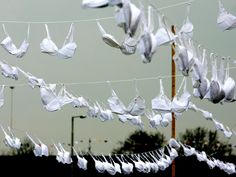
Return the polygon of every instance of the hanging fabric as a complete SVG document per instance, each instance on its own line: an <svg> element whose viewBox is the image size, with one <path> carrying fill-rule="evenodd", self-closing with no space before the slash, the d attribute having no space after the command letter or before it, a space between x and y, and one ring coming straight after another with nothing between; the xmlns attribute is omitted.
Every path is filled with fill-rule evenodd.
<svg viewBox="0 0 236 177"><path fill-rule="evenodd" d="M34 141L32 137L27 133L26 134L27 136L34 145L34 149L33 152L36 157L39 157L37 156L41 157L42 155L42 150L40 145Z"/></svg>
<svg viewBox="0 0 236 177"><path fill-rule="evenodd" d="M141 35L140 35L138 43L137 48L141 56L142 62L145 63L150 63L152 58L152 57L156 51L158 46L157 44L157 40L153 31L154 30L153 23L152 25L153 19L152 8L150 5L148 8L148 19L146 19L145 14L143 9L142 8L141 14L142 18L141 19L141 25L143 26L141 29Z"/></svg>
<svg viewBox="0 0 236 177"><path fill-rule="evenodd" d="M1 86L0 95L0 109L4 104L4 93L5 85L3 85Z"/></svg>
<svg viewBox="0 0 236 177"><path fill-rule="evenodd" d="M41 51L42 53L46 53L50 55L55 56L55 55L61 58L65 59L72 58L74 54L77 47L76 43L74 42L73 41L74 24L72 23L70 26L70 28L66 38L62 47L63 48L58 49L58 48L55 43L51 40L51 37L49 31L48 26L49 25L45 24L46 34L47 32L47 37L43 39L41 43L40 44Z"/></svg>
<svg viewBox="0 0 236 177"><path fill-rule="evenodd" d="M3 30L5 34L6 37L5 38L1 43L2 47L9 53L16 56L18 58L22 58L26 53L28 49L29 45L29 39L30 25L28 24L27 36L25 40L21 43L20 47L18 49L16 46L13 42L6 29L4 24L2 24Z"/></svg>
<svg viewBox="0 0 236 177"><path fill-rule="evenodd" d="M109 1L110 0L83 0L82 3L82 7L85 8L100 8L107 7L109 4L108 5Z"/></svg>
<svg viewBox="0 0 236 177"><path fill-rule="evenodd" d="M175 37L173 33L169 30L167 24L166 26L165 16L162 14L158 14L158 19L159 25L157 30L155 34L155 37L157 42L157 46L161 46L164 45L169 44L173 41Z"/></svg>
<svg viewBox="0 0 236 177"><path fill-rule="evenodd" d="M207 92L208 92L210 85L210 83L207 77L208 69L207 64L206 51L207 50L203 49L203 53L201 56L199 49L200 51L200 47L199 45L197 52L198 50L198 56L199 57L195 58L195 62L193 66L193 71L192 78L194 90L193 91L193 95L196 97L200 97L198 98L203 99Z"/></svg>
<svg viewBox="0 0 236 177"><path fill-rule="evenodd" d="M9 126L8 129L9 134L6 132L2 126L1 124L1 128L5 136L4 142L6 146L8 146L15 149L20 149L21 145L21 143L20 139L15 136L11 130Z"/></svg>
<svg viewBox="0 0 236 177"><path fill-rule="evenodd" d="M75 152L77 159L77 165L80 169L87 170L87 166L88 162L84 157L79 156L75 149L74 148L73 146L73 151Z"/></svg>
<svg viewBox="0 0 236 177"><path fill-rule="evenodd" d="M190 5L192 4L188 3L186 9L186 16L182 26L179 31L179 33L181 33L180 35L184 38L186 39L191 38L193 37L193 33L194 27L192 23L189 18L190 10Z"/></svg>
<svg viewBox="0 0 236 177"><path fill-rule="evenodd" d="M217 23L220 29L223 30L231 30L235 28L236 28L236 16L235 16L232 14L226 11L222 4L221 0L218 0L219 6L219 11L217 19Z"/></svg>
<svg viewBox="0 0 236 177"><path fill-rule="evenodd" d="M137 42L132 38L128 36L126 37L122 43L121 45L115 38L113 38L115 37L107 33L101 25L100 22L97 21L97 24L100 31L101 32L103 41L108 45L114 48L120 49L123 54L128 55L134 54L136 50Z"/></svg>
<svg viewBox="0 0 236 177"><path fill-rule="evenodd" d="M133 37L135 34L137 30L141 17L141 13L140 9L136 7L137 6L129 1L131 0L123 0L122 3L122 7L123 11L120 11L124 13L124 19L125 21L123 26L122 24L125 34L127 34L131 37Z"/></svg>
<svg viewBox="0 0 236 177"><path fill-rule="evenodd" d="M161 113L166 113L171 112L171 100L165 95L163 86L162 81L162 79L160 79L160 92L158 96L153 99L152 100L152 110L157 111Z"/></svg>
<svg viewBox="0 0 236 177"><path fill-rule="evenodd" d="M227 63L227 67L225 73L226 71L224 81L223 88L225 95L224 101L227 102L232 102L236 101L235 96L235 81L231 76L230 78L229 71L229 60Z"/></svg>
<svg viewBox="0 0 236 177"><path fill-rule="evenodd" d="M214 55L210 55L212 56L212 76L209 90L205 96L204 98L208 99L210 101L215 104L219 103L220 102L224 99L225 95L225 93L223 89L222 80L223 82L222 78L224 73L222 71L219 73L217 73L217 64L216 59Z"/></svg>
<svg viewBox="0 0 236 177"><path fill-rule="evenodd" d="M1 69L1 71L2 75L6 77L7 78L11 78L15 80L18 80L18 77L19 75L17 67L8 65L6 62L0 61Z"/></svg>

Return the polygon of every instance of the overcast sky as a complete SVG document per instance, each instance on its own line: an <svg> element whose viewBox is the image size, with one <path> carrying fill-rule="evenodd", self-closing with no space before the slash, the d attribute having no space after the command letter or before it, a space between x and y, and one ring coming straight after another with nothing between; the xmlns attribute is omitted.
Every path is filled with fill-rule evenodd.
<svg viewBox="0 0 236 177"><path fill-rule="evenodd" d="M102 40L95 21L86 22L75 22L74 38L78 46L75 55L72 59L65 60L44 54L40 52L39 44L46 35L44 24L31 24L30 35L30 46L26 55L21 59L11 56L1 46L0 53L0 58L33 74L38 77L44 78L47 83L79 83L83 82L124 80L138 78L156 77L171 74L171 51L170 46L161 47L154 56L151 63L143 64L139 55L125 56L118 50L109 47ZM84 114L86 110L78 109L67 106L56 112L47 112L42 105L38 87L33 90L28 86L16 86L13 95L13 126L15 134L19 137L24 137L26 131L33 135L38 137L47 144L51 144L53 139L55 142L70 143L70 134L71 116ZM38 1L22 0L8 0L1 3L0 10L1 14L0 21L30 21L34 22L43 21L64 21L93 19L105 17L113 17L115 8L93 9L81 9L81 0L42 0ZM194 26L194 39L207 48L207 52L215 52L220 56L231 56L233 60L236 56L235 50L236 42L236 30L221 32L216 23L218 12L218 0L197 0L191 5L190 18ZM102 122L96 119L88 118L83 120L75 119L75 141L85 140L76 147L87 151L88 139L92 138L92 152L108 154L117 145L117 141L124 139L137 128L129 123L123 124L116 119L109 122ZM213 113L214 118L236 130L235 113L235 104L214 105L206 100L193 99L191 100L198 106ZM110 94L110 89L106 83L101 84L78 84L65 86L71 93L83 96L92 100L105 103ZM177 120L177 134L188 128L193 128L197 126L203 126L214 130L214 124L204 119L200 113L186 112L184 116ZM151 108L151 101L159 92L159 80L146 80L136 82L140 93L145 98L147 109ZM134 81L130 82L111 83L113 88L121 99L126 105L135 97ZM69 29L70 23L48 24L52 39L60 49ZM27 24L17 23L5 23L6 29L18 47L26 35ZM185 16L186 5L170 8L161 11L166 15L168 23L181 26ZM10 123L10 90L7 86L5 90L5 103L0 112L0 123L6 128ZM100 22L108 32L113 34L120 42L123 38L123 32L115 23L114 19L100 20ZM147 117L142 117L145 125L144 131L159 131L165 134L166 138L170 138L171 126L157 130L149 128ZM155 6L159 8L182 2L181 0L150 0ZM26 80L22 74L17 82L0 76L0 83L9 85L26 84ZM222 0L226 9L236 15L236 0ZM166 94L170 96L171 90L170 85L171 79L163 79ZM0 28L0 40L5 38L3 31ZM236 78L236 70L231 70L230 75ZM230 142L236 144L235 135ZM181 76L177 81L177 88L182 78ZM193 92L189 81L189 91ZM4 138L3 133L0 133L0 139ZM101 141L108 140L106 144ZM0 146L4 149L3 142ZM136 4L138 4L136 0L132 0ZM146 7L147 2L143 1ZM64 147L69 150L68 146Z"/></svg>

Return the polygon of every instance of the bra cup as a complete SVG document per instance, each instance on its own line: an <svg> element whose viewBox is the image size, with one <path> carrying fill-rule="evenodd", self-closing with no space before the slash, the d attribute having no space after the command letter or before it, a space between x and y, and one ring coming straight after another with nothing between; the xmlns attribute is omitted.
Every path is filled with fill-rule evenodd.
<svg viewBox="0 0 236 177"><path fill-rule="evenodd" d="M209 89L209 84L210 86L209 80L207 78L203 78L202 80L201 78L201 82L200 85L198 89L200 95L200 99L203 99L204 97L207 93Z"/></svg>
<svg viewBox="0 0 236 177"><path fill-rule="evenodd" d="M75 52L77 47L76 43L72 42L73 43L69 43L65 45L60 49L58 51L57 55L61 58L67 59L68 58L72 58Z"/></svg>
<svg viewBox="0 0 236 177"><path fill-rule="evenodd" d="M229 101L234 100L235 90L235 82L230 76L225 82L223 86L223 89L225 93L225 97L226 101Z"/></svg>
<svg viewBox="0 0 236 177"><path fill-rule="evenodd" d="M18 50L14 44L13 43L12 39L8 36L1 42L2 47L9 53L13 55L15 55L18 51Z"/></svg>
<svg viewBox="0 0 236 177"><path fill-rule="evenodd" d="M219 82L213 80L210 85L210 96L213 103L215 103L215 104L220 102L220 101L224 99L225 95L224 91L222 89L221 84L220 86Z"/></svg>
<svg viewBox="0 0 236 177"><path fill-rule="evenodd" d="M41 52L46 53L50 55L56 55L58 50L58 49L54 42L51 40L47 38L44 38L42 42L40 44Z"/></svg>
<svg viewBox="0 0 236 177"><path fill-rule="evenodd" d="M29 43L24 40L21 45L20 48L19 48L17 53L16 54L17 59L18 58L22 58L26 53L29 47Z"/></svg>
<svg viewBox="0 0 236 177"><path fill-rule="evenodd" d="M173 38L171 33L169 33L167 29L163 28L159 28L155 36L156 37L157 45L159 46L167 44L173 41Z"/></svg>

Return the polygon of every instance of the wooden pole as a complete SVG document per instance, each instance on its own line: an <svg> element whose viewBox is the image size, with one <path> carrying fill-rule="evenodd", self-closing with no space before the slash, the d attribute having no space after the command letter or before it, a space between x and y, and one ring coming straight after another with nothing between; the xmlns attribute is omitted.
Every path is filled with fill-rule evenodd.
<svg viewBox="0 0 236 177"><path fill-rule="evenodd" d="M174 59L173 60L175 53L175 43L173 42L171 46L171 51L172 61L171 61L172 83L171 90L172 88L172 96L171 94L172 101L176 93L176 69ZM176 125L175 116L173 112L172 113L172 120L171 133L171 137L175 139L176 137ZM175 169L176 169L175 165L175 161L173 161L172 164L172 177L173 177L177 176L175 174ZM175 26L173 25L172 24L171 29L172 33L175 34Z"/></svg>

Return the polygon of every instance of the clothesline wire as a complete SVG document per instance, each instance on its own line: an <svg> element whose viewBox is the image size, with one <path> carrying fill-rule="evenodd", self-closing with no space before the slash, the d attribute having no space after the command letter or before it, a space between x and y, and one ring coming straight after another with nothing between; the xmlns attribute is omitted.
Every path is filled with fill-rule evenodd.
<svg viewBox="0 0 236 177"><path fill-rule="evenodd" d="M183 77L182 73L177 75L166 75L153 77L137 78L132 79L116 80L112 80L108 82L113 83L118 83L129 82L133 82L134 80L139 81L153 80L162 79L168 79L174 77ZM66 83L66 82L64 83L60 82L56 83L49 83L52 84L58 84L56 85L63 84L68 86L71 85L90 85L103 84L107 84L108 81L93 81L89 82L74 82L68 83L70 82ZM20 83L22 84L2 84L1 86L9 87L12 86L16 87L21 86L28 86L28 84ZM229 67L230 70L235 69L236 69L236 67ZM208 73L211 73L211 71L208 71ZM225 69L226 71L226 68Z"/></svg>
<svg viewBox="0 0 236 177"><path fill-rule="evenodd" d="M107 20L114 19L114 16L112 16L108 17L95 18L87 19L83 19L73 20L57 21L18 21L4 20L0 20L0 23L11 23L28 24L43 24L48 23L48 24L52 23L50 24L68 23L73 23L88 22L100 20ZM171 5L158 8L158 10L162 10L170 8L184 5L188 3L194 2L196 0L188 0L190 1L185 1Z"/></svg>

